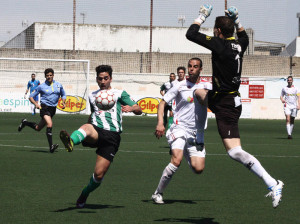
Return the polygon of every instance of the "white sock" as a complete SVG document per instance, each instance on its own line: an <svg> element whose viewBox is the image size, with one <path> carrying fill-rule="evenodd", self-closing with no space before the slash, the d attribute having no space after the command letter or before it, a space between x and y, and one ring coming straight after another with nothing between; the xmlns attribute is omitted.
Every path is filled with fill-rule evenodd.
<svg viewBox="0 0 300 224"><path fill-rule="evenodd" d="M35 105L33 104L31 104L31 113L34 114L35 114Z"/></svg>
<svg viewBox="0 0 300 224"><path fill-rule="evenodd" d="M277 183L277 181L268 174L266 170L265 170L257 159L253 156L247 152L242 149L241 146L236 146L238 147L233 148L228 151L228 155L233 159L241 163L249 169L259 177L263 179L266 185L269 187L275 186Z"/></svg>
<svg viewBox="0 0 300 224"><path fill-rule="evenodd" d="M288 135L292 135L291 134L290 124L287 124L286 126Z"/></svg>
<svg viewBox="0 0 300 224"><path fill-rule="evenodd" d="M294 124L290 124L290 135L292 135Z"/></svg>
<svg viewBox="0 0 300 224"><path fill-rule="evenodd" d="M169 163L165 168L163 172L157 188L155 192L155 194L158 193L163 193L164 190L167 186L169 182L170 182L173 175L177 170L179 168L177 167L171 163Z"/></svg>

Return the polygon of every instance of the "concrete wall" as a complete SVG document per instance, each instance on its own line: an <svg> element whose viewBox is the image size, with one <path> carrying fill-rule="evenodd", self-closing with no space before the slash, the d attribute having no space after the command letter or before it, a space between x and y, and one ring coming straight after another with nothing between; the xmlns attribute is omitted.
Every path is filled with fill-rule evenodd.
<svg viewBox="0 0 300 224"><path fill-rule="evenodd" d="M150 44L150 30L149 26L131 26L119 25L89 24L75 24L75 50L96 51L123 52L148 52ZM63 23L37 23L39 22L33 24L17 36L7 43L4 47L11 48L21 48L44 49L69 50L73 50L73 24ZM152 29L152 52L179 53L210 53L210 51L189 41L185 37L188 27L158 27L154 26ZM247 30L250 40L250 44L246 54L253 54L253 30ZM201 28L201 32L213 36L213 28Z"/></svg>
<svg viewBox="0 0 300 224"><path fill-rule="evenodd" d="M116 52L82 51L76 51L74 55L72 51L60 50L44 50L22 49L12 49L0 48L0 57L42 58L63 59L74 59L89 60L91 61L90 68L93 73L96 66L100 64L108 64L112 65L115 72L128 73L150 73L149 53L133 52L124 53ZM268 76L285 77L290 74L290 57L266 56L262 55L258 56L250 55L244 55L243 71L242 73L244 77L259 76ZM151 73L162 74L168 74L171 72L175 72L178 66L186 66L189 59L193 57L200 57L203 61L203 74L207 75L211 75L212 71L211 58L211 54L197 54L191 53L187 54L181 53L152 53ZM300 57L293 57L292 61L294 64L292 72L294 76L300 76ZM13 69L17 65L7 64L3 64L1 68ZM60 65L54 63L50 66L56 67ZM64 70L63 65L62 68L56 68L60 70ZM28 69L36 69L29 66L28 66Z"/></svg>

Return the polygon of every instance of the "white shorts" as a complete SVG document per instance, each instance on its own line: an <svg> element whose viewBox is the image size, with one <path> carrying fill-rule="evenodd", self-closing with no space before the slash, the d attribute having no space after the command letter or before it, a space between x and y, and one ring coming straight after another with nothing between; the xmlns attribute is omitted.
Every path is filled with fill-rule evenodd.
<svg viewBox="0 0 300 224"><path fill-rule="evenodd" d="M167 131L166 136L171 149L171 150L176 149L184 150L184 155L186 158L186 160L188 156L189 158L194 156L197 157L205 157L206 153L205 148L201 151L197 151L197 150L196 146L190 145L187 140L190 138L195 138L196 132L196 130L193 130L185 128L175 124L172 124L169 130Z"/></svg>
<svg viewBox="0 0 300 224"><path fill-rule="evenodd" d="M297 112L299 111L295 108L292 109L288 107L284 107L284 111L285 115L289 115L293 117L297 117Z"/></svg>

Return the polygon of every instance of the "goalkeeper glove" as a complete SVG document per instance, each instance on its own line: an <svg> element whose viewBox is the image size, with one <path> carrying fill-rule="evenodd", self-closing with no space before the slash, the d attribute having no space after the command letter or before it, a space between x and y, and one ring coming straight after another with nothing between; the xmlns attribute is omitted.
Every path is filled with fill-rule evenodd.
<svg viewBox="0 0 300 224"><path fill-rule="evenodd" d="M25 94L24 97L25 100L27 98L27 94Z"/></svg>
<svg viewBox="0 0 300 224"><path fill-rule="evenodd" d="M229 9L225 10L225 12L226 16L233 20L237 29L240 29L242 26L239 19L238 12L237 8L233 6L232 5Z"/></svg>
<svg viewBox="0 0 300 224"><path fill-rule="evenodd" d="M213 6L208 4L204 4L206 5L201 6L199 11L199 15L197 19L193 20L196 22L201 24L200 25L205 22L206 18L210 15L213 8Z"/></svg>

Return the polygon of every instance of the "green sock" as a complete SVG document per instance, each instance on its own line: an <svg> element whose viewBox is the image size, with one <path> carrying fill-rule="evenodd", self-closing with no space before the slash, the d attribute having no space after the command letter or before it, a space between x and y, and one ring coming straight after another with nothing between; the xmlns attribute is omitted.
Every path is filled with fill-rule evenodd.
<svg viewBox="0 0 300 224"><path fill-rule="evenodd" d="M169 117L168 124L168 130L170 127L173 123L173 117Z"/></svg>
<svg viewBox="0 0 300 224"><path fill-rule="evenodd" d="M80 131L77 130L75 131L71 134L71 138L74 144L74 145L78 145L79 144L83 141L85 137L84 136Z"/></svg>
<svg viewBox="0 0 300 224"><path fill-rule="evenodd" d="M83 189L82 194L87 197L90 193L100 186L101 182L101 181L97 183L94 180L93 175L90 179L90 181L88 185Z"/></svg>

